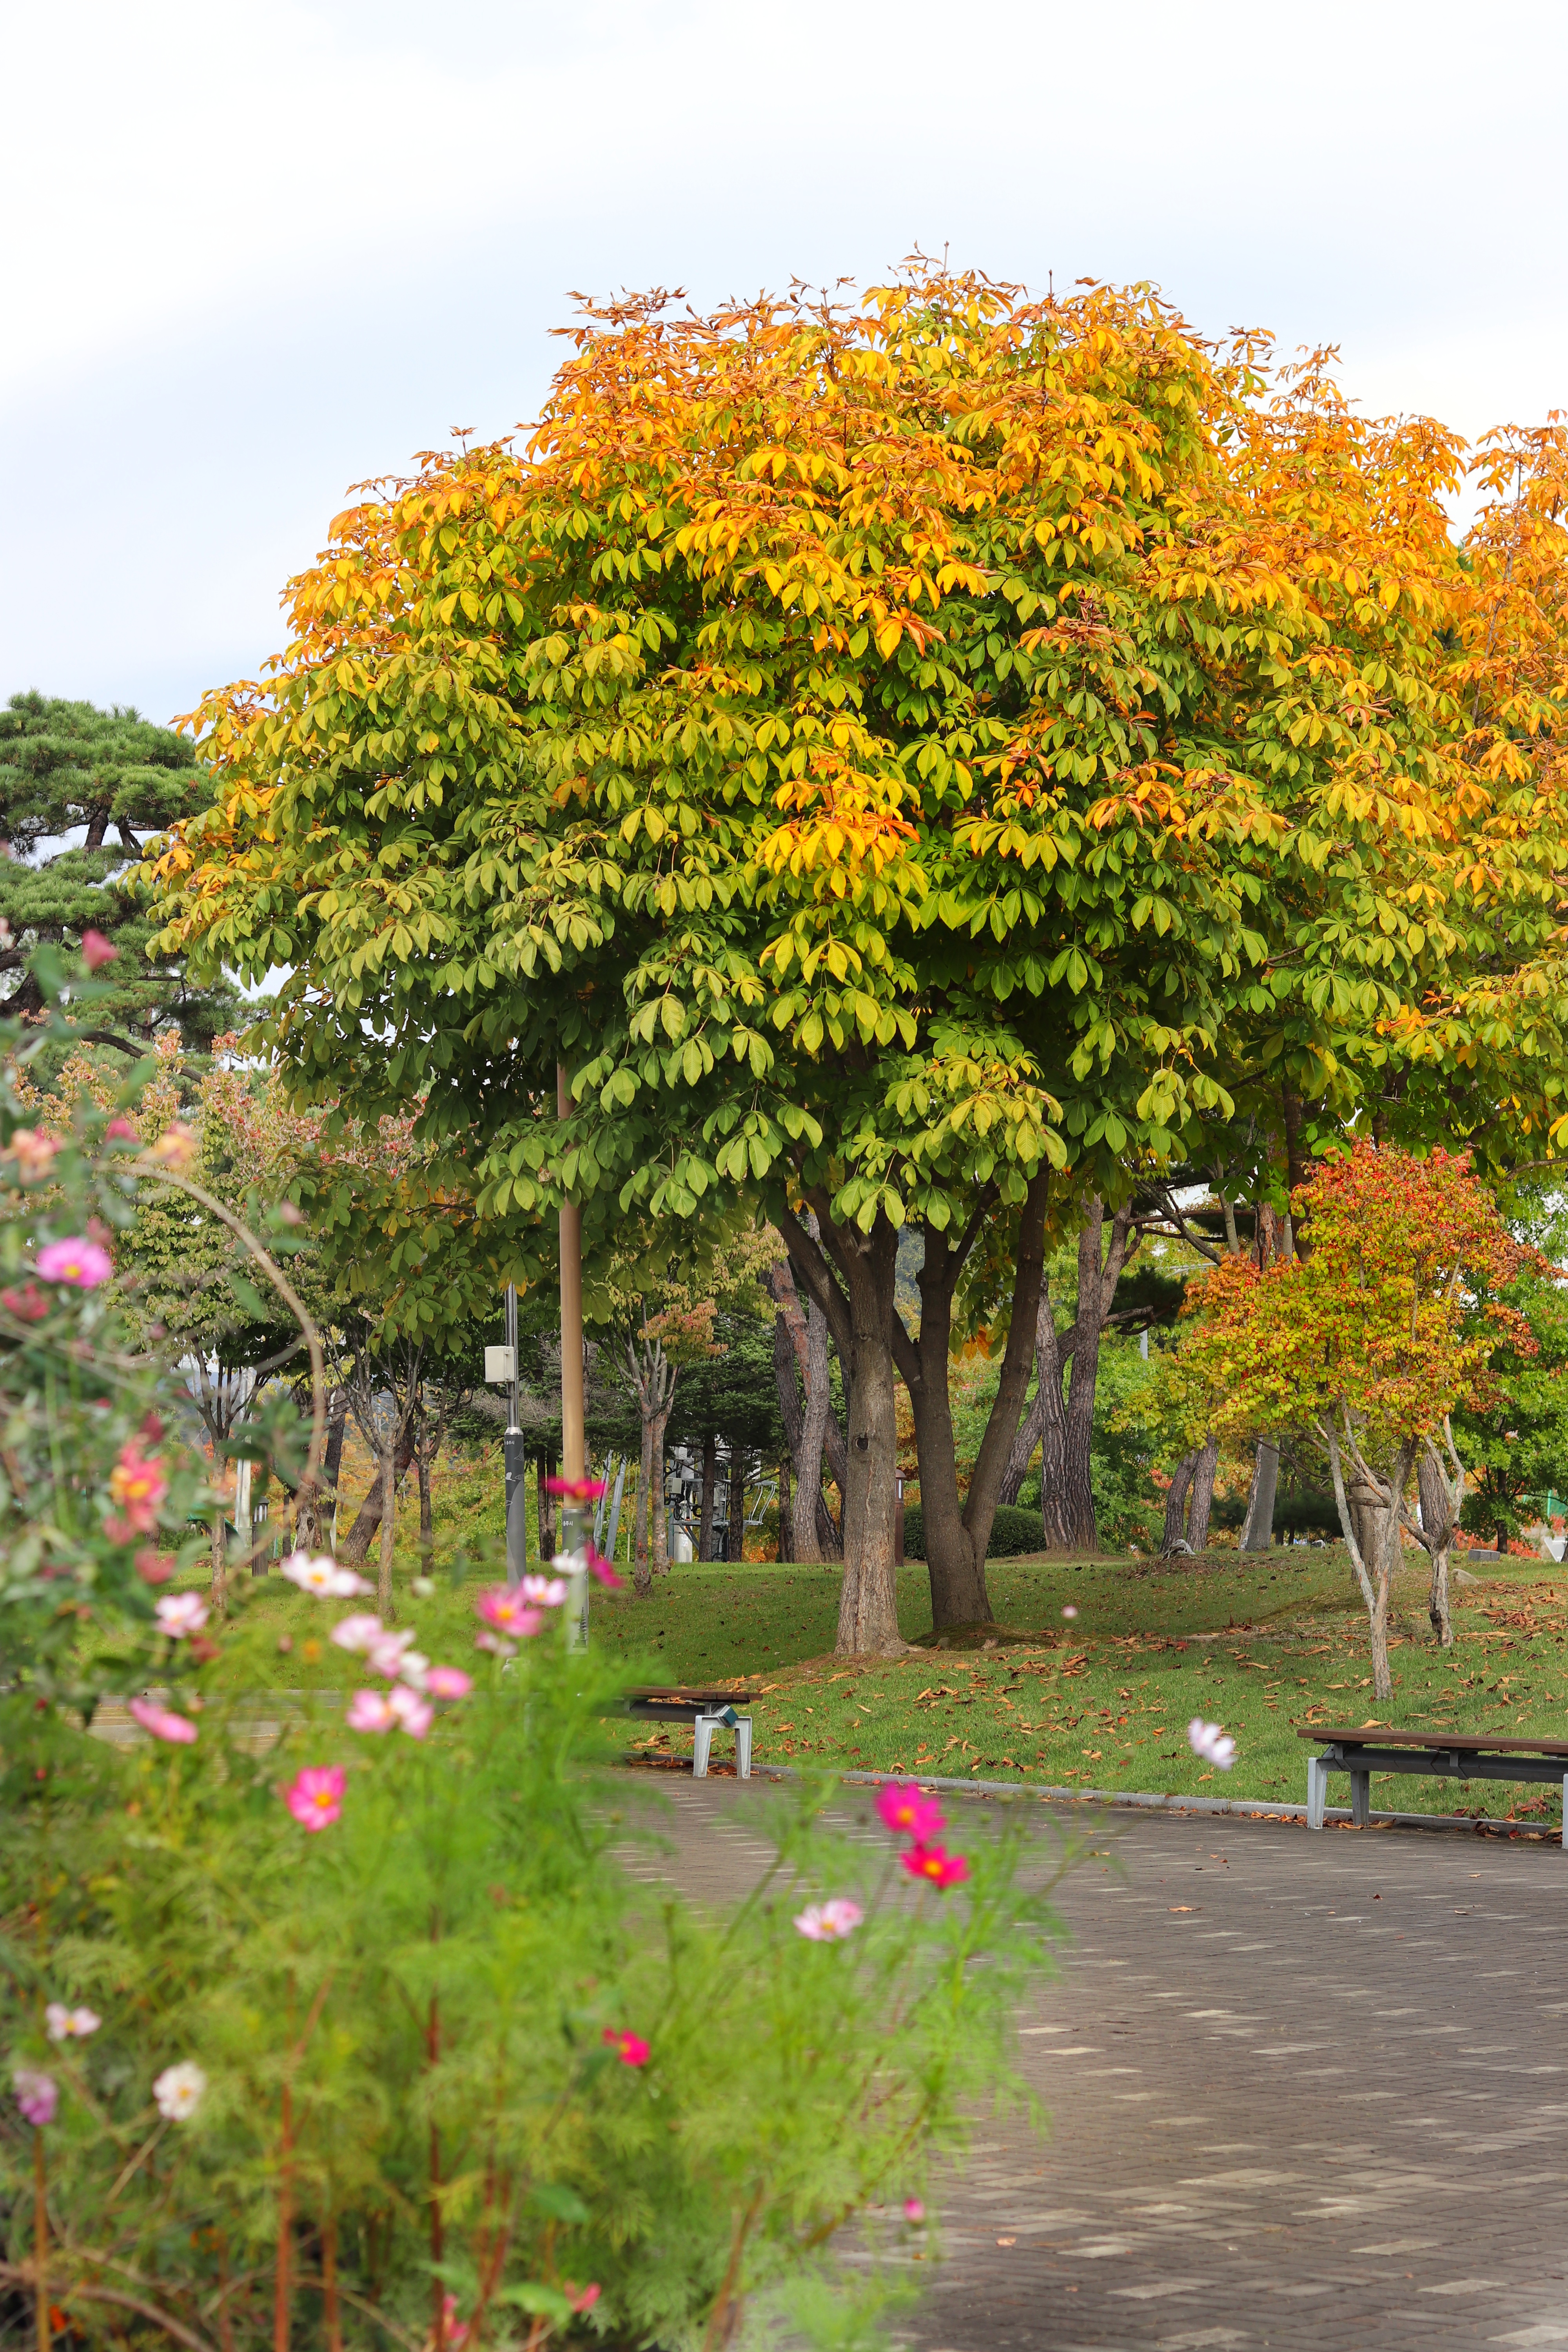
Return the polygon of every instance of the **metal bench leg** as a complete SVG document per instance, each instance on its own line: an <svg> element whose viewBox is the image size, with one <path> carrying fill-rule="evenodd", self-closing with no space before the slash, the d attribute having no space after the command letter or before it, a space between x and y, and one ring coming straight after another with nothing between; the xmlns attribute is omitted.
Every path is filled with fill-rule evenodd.
<svg viewBox="0 0 1568 2352"><path fill-rule="evenodd" d="M1310 1830L1320 1831L1323 1829L1328 1793L1329 1768L1325 1759L1311 1757L1308 1760L1308 1824Z"/></svg>
<svg viewBox="0 0 1568 2352"><path fill-rule="evenodd" d="M1370 1771L1352 1771L1351 1780L1352 1825L1359 1827L1368 1826L1370 1819Z"/></svg>
<svg viewBox="0 0 1568 2352"><path fill-rule="evenodd" d="M740 1717L735 1727L737 1748L737 1772L739 1780L746 1780L751 1776L752 1761L752 1725L748 1717Z"/></svg>
<svg viewBox="0 0 1568 2352"><path fill-rule="evenodd" d="M718 1718L712 1716L698 1715L694 1723L694 1739L693 1769L694 1777L707 1777L710 1747Z"/></svg>

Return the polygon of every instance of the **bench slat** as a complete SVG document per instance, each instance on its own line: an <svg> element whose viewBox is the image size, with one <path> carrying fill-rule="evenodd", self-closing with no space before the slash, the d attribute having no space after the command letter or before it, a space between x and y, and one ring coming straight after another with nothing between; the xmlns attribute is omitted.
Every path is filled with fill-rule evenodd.
<svg viewBox="0 0 1568 2352"><path fill-rule="evenodd" d="M1568 1741L1519 1739L1435 1731L1429 1732L1364 1726L1354 1727L1298 1727L1298 1738L1320 1744L1341 1743L1362 1747L1389 1748L1398 1746L1440 1752L1533 1755L1545 1758L1568 1758Z"/></svg>

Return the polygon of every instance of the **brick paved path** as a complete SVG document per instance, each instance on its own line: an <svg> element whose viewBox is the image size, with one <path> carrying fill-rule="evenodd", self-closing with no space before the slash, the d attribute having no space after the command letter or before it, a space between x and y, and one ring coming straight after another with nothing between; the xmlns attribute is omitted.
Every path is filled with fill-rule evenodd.
<svg viewBox="0 0 1568 2352"><path fill-rule="evenodd" d="M1279 1825L1110 1815L1094 1843L1110 1852L1073 1874L1059 1904L1075 1938L1021 2028L1025 2071L1055 2116L1049 2137L993 2127L942 2200L942 2262L930 2265L923 2302L899 2332L917 2352L1198 2352L1311 2347L1314 2352L1447 2352L1461 2346L1568 2347L1568 1857L1558 1848L1420 1832L1306 1831ZM670 1856L637 1855L638 1875L670 1875L700 1900L736 1895L768 1853L752 1825L761 1789L670 1779Z"/></svg>

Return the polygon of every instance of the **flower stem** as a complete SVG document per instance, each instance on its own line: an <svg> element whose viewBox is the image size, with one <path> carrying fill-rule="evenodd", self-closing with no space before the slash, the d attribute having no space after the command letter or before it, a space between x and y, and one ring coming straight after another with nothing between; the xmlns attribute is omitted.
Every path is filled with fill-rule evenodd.
<svg viewBox="0 0 1568 2352"><path fill-rule="evenodd" d="M36 2273L36 2311L37 2352L50 2352L51 2338L50 2312L47 2273L47 2179L43 2130L35 2126L34 2138L35 2218L34 2248Z"/></svg>

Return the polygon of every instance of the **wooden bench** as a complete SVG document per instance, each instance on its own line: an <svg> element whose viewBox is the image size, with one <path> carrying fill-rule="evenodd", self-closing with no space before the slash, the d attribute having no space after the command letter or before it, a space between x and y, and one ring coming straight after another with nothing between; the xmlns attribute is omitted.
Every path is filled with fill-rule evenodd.
<svg viewBox="0 0 1568 2352"><path fill-rule="evenodd" d="M758 1696L756 1692L686 1687L635 1687L627 1700L627 1712L635 1717L655 1721L689 1723L694 1737L693 1777L706 1777L713 1732L721 1728L733 1729L737 1742L737 1776L743 1780L751 1776L752 1726L749 1713L740 1713Z"/></svg>
<svg viewBox="0 0 1568 2352"><path fill-rule="evenodd" d="M1366 1826L1370 1817L1370 1775L1375 1771L1562 1785L1563 1799L1563 1845L1568 1848L1568 1741L1516 1739L1444 1732L1378 1728L1299 1728L1298 1737L1321 1747L1324 1752L1308 1760L1308 1827L1316 1831L1323 1828L1330 1773L1347 1772L1351 1780L1351 1812L1353 1825Z"/></svg>

